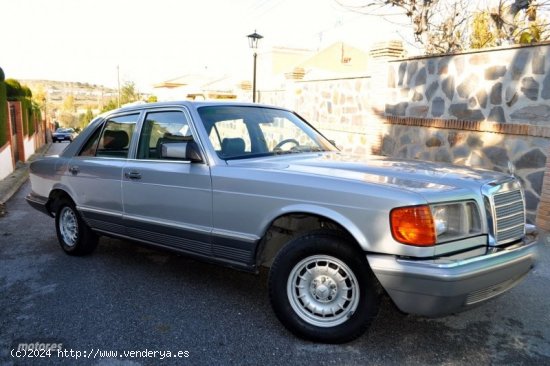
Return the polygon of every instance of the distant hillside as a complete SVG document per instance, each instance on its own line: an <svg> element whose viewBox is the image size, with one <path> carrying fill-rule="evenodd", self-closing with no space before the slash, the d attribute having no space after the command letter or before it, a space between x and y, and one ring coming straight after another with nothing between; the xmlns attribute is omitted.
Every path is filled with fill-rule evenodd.
<svg viewBox="0 0 550 366"><path fill-rule="evenodd" d="M44 80L19 80L22 84L26 85L33 91L33 95L42 94L46 97L47 104L55 108L61 106L65 98L69 96L73 96L75 105L77 109L88 108L95 109L99 108L110 100L117 98L117 90L100 85L78 82L71 82Z"/></svg>

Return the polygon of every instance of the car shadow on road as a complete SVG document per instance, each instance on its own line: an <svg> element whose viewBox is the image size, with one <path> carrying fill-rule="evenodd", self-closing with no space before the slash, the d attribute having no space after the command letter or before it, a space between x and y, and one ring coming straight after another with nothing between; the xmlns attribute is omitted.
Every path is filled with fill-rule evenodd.
<svg viewBox="0 0 550 366"><path fill-rule="evenodd" d="M280 324L271 310L267 288L267 270L263 269L256 275L199 261L185 256L152 249L134 242L103 238L97 251L89 260L102 263L105 268L116 268L116 275L124 278L138 288L155 283L155 296L162 302L155 306L154 312L161 312L166 303L160 299L176 299L186 314L184 322L195 332L203 328L215 338L219 338L220 349L236 347L243 342L261 348L258 340L267 339L276 347L283 347L292 357L307 357L330 353L329 359L347 358L349 353L354 354L354 360L377 360L383 363L443 364L449 362L455 362L459 364L542 363L548 361L548 351L550 345L542 333L525 330L521 321L494 311L495 306L500 306L499 300L461 314L435 319L407 315L400 312L387 297L383 297L380 313L368 332L357 340L344 345L321 345L296 338ZM136 297L133 302L141 302L147 294L131 292ZM172 325L167 323L165 330L171 329Z"/></svg>

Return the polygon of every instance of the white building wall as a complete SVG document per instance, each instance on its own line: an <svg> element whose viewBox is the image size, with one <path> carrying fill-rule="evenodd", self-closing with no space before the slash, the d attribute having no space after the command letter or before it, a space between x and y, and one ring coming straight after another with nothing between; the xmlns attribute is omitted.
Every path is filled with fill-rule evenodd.
<svg viewBox="0 0 550 366"><path fill-rule="evenodd" d="M11 145L8 144L2 151L0 148L0 180L4 179L5 178L13 172L13 168L12 155Z"/></svg>

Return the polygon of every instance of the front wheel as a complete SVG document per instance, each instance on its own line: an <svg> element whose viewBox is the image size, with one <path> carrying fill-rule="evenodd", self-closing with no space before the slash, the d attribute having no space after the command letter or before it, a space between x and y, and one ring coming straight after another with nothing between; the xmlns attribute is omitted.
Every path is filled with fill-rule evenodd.
<svg viewBox="0 0 550 366"><path fill-rule="evenodd" d="M365 255L356 249L345 239L332 232L321 231L306 235L293 240L278 254L271 268L269 278L269 291L271 303L278 318L288 329L298 336L315 341L331 343L341 343L353 340L364 333L378 312L379 296L375 278L368 265Z"/></svg>
<svg viewBox="0 0 550 366"><path fill-rule="evenodd" d="M96 248L98 241L98 237L85 223L77 211L73 202L64 198L57 206L55 220L57 236L61 247L68 255L80 256L92 253Z"/></svg>

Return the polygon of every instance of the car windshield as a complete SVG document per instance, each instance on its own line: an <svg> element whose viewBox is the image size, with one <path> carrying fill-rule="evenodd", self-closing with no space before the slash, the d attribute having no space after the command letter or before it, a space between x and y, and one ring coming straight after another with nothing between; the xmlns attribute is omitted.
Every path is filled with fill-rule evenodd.
<svg viewBox="0 0 550 366"><path fill-rule="evenodd" d="M329 141L305 121L289 111L263 107L237 106L223 106L216 106L200 107L198 111L211 142L218 156L223 159L237 159L263 156L311 152L332 151L337 150Z"/></svg>
<svg viewBox="0 0 550 366"><path fill-rule="evenodd" d="M59 128L55 131L58 133L72 133L74 130L71 128Z"/></svg>

